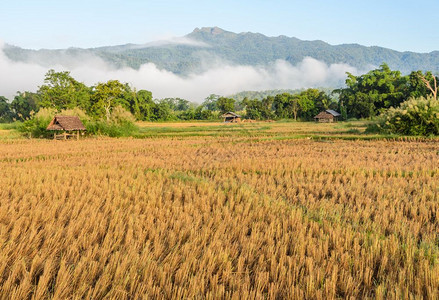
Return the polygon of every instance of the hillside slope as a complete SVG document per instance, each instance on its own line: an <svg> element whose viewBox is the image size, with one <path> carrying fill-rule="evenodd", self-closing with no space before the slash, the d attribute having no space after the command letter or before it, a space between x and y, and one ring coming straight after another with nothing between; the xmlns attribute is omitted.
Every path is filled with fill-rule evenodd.
<svg viewBox="0 0 439 300"><path fill-rule="evenodd" d="M3 51L11 60L37 63L44 66L50 66L56 64L68 66L91 56L97 56L116 67L129 67L137 69L144 63L153 63L159 67L177 74L187 74L200 72L212 66L225 63L244 65L266 65L278 59L285 60L294 65L300 62L307 56L320 60L328 64L337 63L344 63L363 70L378 66L385 62L393 69L398 69L404 73L408 73L413 70L431 70L435 72L439 72L439 51L428 53L400 52L380 47L367 47L356 44L331 45L322 41L305 41L292 37L281 36L275 37L268 37L258 33L234 33L215 27L197 28L183 38L186 42L171 41L141 45L130 44L86 49L74 48L55 50L30 50L8 45L4 47Z"/></svg>

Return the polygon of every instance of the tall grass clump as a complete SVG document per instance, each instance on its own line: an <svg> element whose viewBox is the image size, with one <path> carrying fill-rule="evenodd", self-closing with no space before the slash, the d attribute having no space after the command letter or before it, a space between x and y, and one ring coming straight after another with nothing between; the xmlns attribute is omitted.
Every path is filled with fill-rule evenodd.
<svg viewBox="0 0 439 300"><path fill-rule="evenodd" d="M138 128L135 123L135 118L131 113L120 106L113 109L110 119L108 121L103 119L95 120L88 122L85 124L88 134L111 136L109 137L124 137L131 136L138 132Z"/></svg>
<svg viewBox="0 0 439 300"><path fill-rule="evenodd" d="M432 97L422 98L412 98L404 102L397 108L391 108L380 117L377 124L372 124L368 129L369 132L378 131L386 133L406 135L424 136L439 135L439 100L435 99Z"/></svg>

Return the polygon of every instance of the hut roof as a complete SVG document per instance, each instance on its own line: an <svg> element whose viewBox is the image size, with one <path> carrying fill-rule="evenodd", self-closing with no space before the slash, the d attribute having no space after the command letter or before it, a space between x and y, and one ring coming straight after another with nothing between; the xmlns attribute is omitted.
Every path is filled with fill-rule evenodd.
<svg viewBox="0 0 439 300"><path fill-rule="evenodd" d="M224 114L220 117L226 118L224 117L232 117L241 118L241 116L233 112L228 112Z"/></svg>
<svg viewBox="0 0 439 300"><path fill-rule="evenodd" d="M64 130L68 131L73 130L86 130L85 126L83 124L79 118L80 117L74 116L55 116L50 123L47 128L47 130Z"/></svg>
<svg viewBox="0 0 439 300"><path fill-rule="evenodd" d="M341 114L333 110L328 109L327 111L326 109L326 112L334 116L334 117L338 117L342 115Z"/></svg>
<svg viewBox="0 0 439 300"><path fill-rule="evenodd" d="M326 112L327 111L323 111L321 112L313 118L318 119L332 119L335 117L331 114Z"/></svg>

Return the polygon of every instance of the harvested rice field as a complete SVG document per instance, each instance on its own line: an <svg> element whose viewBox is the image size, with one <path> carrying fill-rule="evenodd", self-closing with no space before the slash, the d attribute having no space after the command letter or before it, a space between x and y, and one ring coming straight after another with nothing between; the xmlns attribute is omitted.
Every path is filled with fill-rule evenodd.
<svg viewBox="0 0 439 300"><path fill-rule="evenodd" d="M79 141L64 141L0 138L0 299L226 299L324 299L347 298L407 299L412 298L439 299L439 140L364 140L354 138L362 128L346 128L341 125L278 123L235 126L203 125L142 126L144 139L85 138Z"/></svg>

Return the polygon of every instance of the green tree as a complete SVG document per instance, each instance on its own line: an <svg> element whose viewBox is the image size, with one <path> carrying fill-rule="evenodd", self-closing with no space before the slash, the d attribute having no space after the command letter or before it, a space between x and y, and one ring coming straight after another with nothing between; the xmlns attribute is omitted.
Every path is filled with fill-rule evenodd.
<svg viewBox="0 0 439 300"><path fill-rule="evenodd" d="M263 118L266 119L270 119L274 118L273 107L274 97L272 96L267 96L261 100L262 104L262 111L261 113Z"/></svg>
<svg viewBox="0 0 439 300"><path fill-rule="evenodd" d="M18 92L11 104L10 107L14 113L14 117L20 120L25 120L31 117L32 114L38 112L39 102L39 95L34 93L28 92Z"/></svg>
<svg viewBox="0 0 439 300"><path fill-rule="evenodd" d="M56 72L52 69L46 73L44 82L45 84L39 87L38 93L40 96L40 107L53 108L57 110L70 109L77 107L88 111L90 102L90 89L82 83L75 80L68 71L62 72Z"/></svg>
<svg viewBox="0 0 439 300"><path fill-rule="evenodd" d="M119 105L128 110L130 110L130 104L126 96L126 85L122 84L117 80L110 80L105 83L99 83L94 87L92 96L91 98L92 102L91 113L99 117L105 117L108 122L111 116L111 112L113 108Z"/></svg>
<svg viewBox="0 0 439 300"><path fill-rule="evenodd" d="M400 71L392 71L386 64L382 64L379 69L372 70L366 74L359 76L355 76L347 72L348 77L346 81L346 88L336 90L347 109L349 116L359 118L367 118L376 115L381 111L390 107L395 107L407 98L409 94L409 85L407 76L401 76Z"/></svg>
<svg viewBox="0 0 439 300"><path fill-rule="evenodd" d="M250 119L259 120L263 119L263 110L264 110L262 102L256 99L254 99L250 100L246 98L242 101L245 106L246 113L246 117Z"/></svg>
<svg viewBox="0 0 439 300"><path fill-rule="evenodd" d="M431 85L433 85L433 76L431 72L426 72L424 75L422 71L413 71L408 75L409 89L409 97L415 98L426 97L428 96L430 92L425 84L422 79L422 77L428 80Z"/></svg>
<svg viewBox="0 0 439 300"><path fill-rule="evenodd" d="M153 116L154 120L161 121L167 121L175 119L175 117L168 103L164 102L157 102L153 108Z"/></svg>
<svg viewBox="0 0 439 300"><path fill-rule="evenodd" d="M438 83L438 79L437 77L432 75L431 72L427 72L425 75L421 72L419 71L415 73L419 83L420 80L424 86L425 95L421 95L422 97L426 97L427 95L431 93L431 96L435 99L437 99L438 88L437 81Z"/></svg>
<svg viewBox="0 0 439 300"><path fill-rule="evenodd" d="M124 109L129 110L136 120L141 120L142 118L140 111L140 106L139 108L137 93L135 88L131 88L130 84L125 84L125 90L122 96L125 101L125 105L129 106Z"/></svg>
<svg viewBox="0 0 439 300"><path fill-rule="evenodd" d="M344 106L342 101L340 101L339 104L338 109L341 115L340 119L342 120L346 120L348 119L347 110L345 106Z"/></svg>
<svg viewBox="0 0 439 300"><path fill-rule="evenodd" d="M299 113L301 118L308 119L312 118L321 111L329 109L331 105L332 101L330 97L323 91L316 89L311 88L303 91L299 94L299 109L300 109Z"/></svg>
<svg viewBox="0 0 439 300"><path fill-rule="evenodd" d="M13 113L11 109L10 105L7 98L3 96L0 96L0 122L11 122L13 118Z"/></svg>
<svg viewBox="0 0 439 300"><path fill-rule="evenodd" d="M189 109L182 111L179 112L177 116L178 119L183 120L194 120L196 117L196 111L195 107L191 106Z"/></svg>
<svg viewBox="0 0 439 300"><path fill-rule="evenodd" d="M299 95L298 98L298 102L299 110L297 114L296 112L296 115L298 114L300 118L309 118L309 117L308 113L312 111L315 107L315 104L312 98L311 98L306 95ZM295 117L296 120L296 116Z"/></svg>
<svg viewBox="0 0 439 300"><path fill-rule="evenodd" d="M136 95L139 111L139 119L147 121L155 119L154 118L154 106L156 105L153 100L151 92L146 90L139 90Z"/></svg>
<svg viewBox="0 0 439 300"><path fill-rule="evenodd" d="M297 118L297 114L299 109L299 99L298 95L292 95L288 93L281 93L283 94L279 94L274 97L273 106L275 111L275 115L279 118Z"/></svg>
<svg viewBox="0 0 439 300"><path fill-rule="evenodd" d="M324 92L317 89L308 89L296 94L283 93L276 95L271 103L277 118L294 118L296 121L298 118L305 119L309 119L319 112L319 111L337 107L336 103ZM266 105L266 111L269 109Z"/></svg>
<svg viewBox="0 0 439 300"><path fill-rule="evenodd" d="M217 111L218 109L217 104L217 100L221 97L215 94L212 94L208 96L202 104L202 106L211 111Z"/></svg>
<svg viewBox="0 0 439 300"><path fill-rule="evenodd" d="M221 113L223 114L229 112L234 112L235 110L235 99L231 98L221 97L216 101L216 105L220 112Z"/></svg>
<svg viewBox="0 0 439 300"><path fill-rule="evenodd" d="M209 120L214 119L214 115L212 111L213 110L210 110L203 105L199 105L195 110L195 114L194 118L197 120Z"/></svg>
<svg viewBox="0 0 439 300"><path fill-rule="evenodd" d="M160 102L166 102L169 106L171 110L176 111L185 111L190 109L191 107L191 102L187 100L180 98L164 98L166 99L161 99Z"/></svg>

